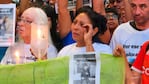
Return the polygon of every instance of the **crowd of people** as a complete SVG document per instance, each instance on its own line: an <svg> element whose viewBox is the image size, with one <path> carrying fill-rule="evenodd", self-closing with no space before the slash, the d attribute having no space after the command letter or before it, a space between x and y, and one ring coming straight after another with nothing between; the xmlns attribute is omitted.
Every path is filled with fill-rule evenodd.
<svg viewBox="0 0 149 84"><path fill-rule="evenodd" d="M33 55L30 47L31 39L31 23L43 24L42 23L49 25L49 45L47 51L47 55L43 56L42 60L59 57L65 56L69 56L75 53L86 52L106 53L111 54L115 56L122 56L125 60L126 73L126 77L125 84L148 84L149 76L149 64L148 59L149 41L149 34L148 36L149 30L149 0L111 0L107 1L99 0L92 0L92 6L83 6L83 0L76 0L76 7L72 10L68 10L68 0L36 0L35 2L30 0L23 2L26 0L21 0L20 4L17 8L17 23L16 28L18 36L23 39L24 43L23 43L25 55L29 56L24 59L28 60L25 62L31 62L35 61L39 58ZM13 60L11 53L12 46L7 49L6 53L1 62L1 64L17 64ZM16 41L18 42L21 40L19 39Z"/></svg>

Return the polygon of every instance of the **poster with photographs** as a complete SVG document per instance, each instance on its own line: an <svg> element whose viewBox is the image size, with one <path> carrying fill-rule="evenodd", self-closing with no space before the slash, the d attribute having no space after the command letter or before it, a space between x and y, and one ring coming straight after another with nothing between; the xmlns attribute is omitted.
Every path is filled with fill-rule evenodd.
<svg viewBox="0 0 149 84"><path fill-rule="evenodd" d="M69 65L69 84L100 84L100 65L99 56L98 56L93 52L91 53L85 53L75 54L72 56L71 57Z"/></svg>
<svg viewBox="0 0 149 84"><path fill-rule="evenodd" d="M15 19L16 15L16 5L14 4L0 4L0 46L9 46L14 43L15 39L15 21L16 17Z"/></svg>
<svg viewBox="0 0 149 84"><path fill-rule="evenodd" d="M71 10L75 9L76 7L76 0L68 0L68 9ZM86 6L87 6L87 5L92 7L92 0L83 0L83 5Z"/></svg>
<svg viewBox="0 0 149 84"><path fill-rule="evenodd" d="M71 11L75 9L76 7L76 1L78 0L68 0L68 10ZM83 5L86 6L87 6L87 5L92 7L92 0L83 0ZM58 5L59 4L55 3L55 10L58 15Z"/></svg>

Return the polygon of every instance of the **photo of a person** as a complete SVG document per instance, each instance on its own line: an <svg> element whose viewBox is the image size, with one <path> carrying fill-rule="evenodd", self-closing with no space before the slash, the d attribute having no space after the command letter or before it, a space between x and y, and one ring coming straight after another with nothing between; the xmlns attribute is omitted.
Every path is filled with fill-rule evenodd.
<svg viewBox="0 0 149 84"><path fill-rule="evenodd" d="M69 84L99 84L98 78L99 80L98 73L99 75L98 69L100 72L99 67L99 65L97 65L97 61L98 61L95 56L95 53L82 53L84 54L80 53L82 54L77 54L73 55L70 61L70 75L69 73L70 79Z"/></svg>
<svg viewBox="0 0 149 84"><path fill-rule="evenodd" d="M4 36L6 31L6 25L5 25L7 17L6 16L4 17L0 16L0 36Z"/></svg>
<svg viewBox="0 0 149 84"><path fill-rule="evenodd" d="M90 84L89 81L90 73L90 69L88 64L86 63L84 63L83 66L81 74L81 84Z"/></svg>

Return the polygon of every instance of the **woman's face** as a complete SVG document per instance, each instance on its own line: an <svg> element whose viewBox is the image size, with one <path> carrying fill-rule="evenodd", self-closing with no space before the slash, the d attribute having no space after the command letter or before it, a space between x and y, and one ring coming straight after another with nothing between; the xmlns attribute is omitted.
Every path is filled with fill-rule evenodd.
<svg viewBox="0 0 149 84"><path fill-rule="evenodd" d="M88 16L84 13L79 13L81 14L77 15L73 22L71 26L72 34L73 39L77 42L84 42L84 32L85 30L84 25L89 24L91 24L91 22Z"/></svg>
<svg viewBox="0 0 149 84"><path fill-rule="evenodd" d="M18 28L19 26L18 32L21 37L21 38L25 39L26 38L30 38L31 34L31 23L33 22L33 18L30 12L26 11L22 14L22 15L19 22L18 23Z"/></svg>

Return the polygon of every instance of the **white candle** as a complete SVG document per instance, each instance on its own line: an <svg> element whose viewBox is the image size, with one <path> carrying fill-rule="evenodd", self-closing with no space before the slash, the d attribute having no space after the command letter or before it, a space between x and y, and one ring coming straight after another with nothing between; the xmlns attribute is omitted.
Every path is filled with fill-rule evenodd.
<svg viewBox="0 0 149 84"><path fill-rule="evenodd" d="M37 44L39 48L38 49L38 54L37 52L38 56L38 60L41 60L41 49L42 43L44 39L42 37L42 33L43 35L41 28L38 28L37 31L37 43L39 44Z"/></svg>
<svg viewBox="0 0 149 84"><path fill-rule="evenodd" d="M37 31L38 40L41 40L41 36L42 34L41 29L38 28Z"/></svg>
<svg viewBox="0 0 149 84"><path fill-rule="evenodd" d="M16 64L19 64L20 59L20 55L19 51L17 51L15 52Z"/></svg>
<svg viewBox="0 0 149 84"><path fill-rule="evenodd" d="M49 36L48 38L49 32L48 34L49 30L49 27L45 24L38 24L32 23L31 26L32 27L31 30L31 47L32 51L37 58L38 56L38 59L41 59L42 56L44 56L48 47L48 40Z"/></svg>

